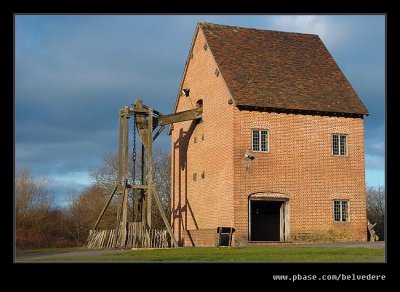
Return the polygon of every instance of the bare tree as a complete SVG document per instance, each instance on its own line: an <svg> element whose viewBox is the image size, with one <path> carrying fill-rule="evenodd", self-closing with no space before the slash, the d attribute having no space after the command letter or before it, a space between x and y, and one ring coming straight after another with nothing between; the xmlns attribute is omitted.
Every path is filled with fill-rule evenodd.
<svg viewBox="0 0 400 292"><path fill-rule="evenodd" d="M92 228L95 221L105 203L106 197L104 188L95 185L90 187L89 187L79 194L74 196L71 196L68 208L65 213L66 218L65 223L68 231L75 241L78 246L84 243L88 235L89 230ZM115 219L116 209L115 202L112 202L104 215L99 228L104 229L111 229L115 228Z"/></svg>
<svg viewBox="0 0 400 292"><path fill-rule="evenodd" d="M117 181L118 159L118 155L114 153L108 152L103 157L102 163L99 166L91 168L89 171L89 173L93 180L93 183L97 186L103 188L108 191L111 192L116 181Z"/></svg>
<svg viewBox="0 0 400 292"><path fill-rule="evenodd" d="M155 148L153 151L153 177L156 189L168 219L170 216L170 175L171 171L170 166L170 156L169 152ZM102 188L110 194L117 179L118 155L114 153L108 153L104 155L102 163L97 167L91 168L89 173L93 180L94 185ZM155 228L164 228L164 223L156 205L155 200L152 200L152 206L154 211L152 214L152 220ZM136 153L136 162L135 166L136 172L136 182L141 176L141 168L140 164L141 158L140 153ZM129 169L133 170L133 163L132 159L129 159ZM129 174L129 180L133 183L133 175L131 171Z"/></svg>
<svg viewBox="0 0 400 292"><path fill-rule="evenodd" d="M377 187L367 187L367 216L369 220L372 224L376 223L375 230L381 240L384 240L385 235L384 231L385 213L385 191L384 187L381 186Z"/></svg>
<svg viewBox="0 0 400 292"><path fill-rule="evenodd" d="M15 215L17 231L17 246L28 246L33 245L40 246L44 244L51 235L49 231L52 229L53 220L55 215L54 208L54 203L52 193L48 186L48 181L45 177L41 178L34 178L28 169L24 169L17 172L15 179Z"/></svg>

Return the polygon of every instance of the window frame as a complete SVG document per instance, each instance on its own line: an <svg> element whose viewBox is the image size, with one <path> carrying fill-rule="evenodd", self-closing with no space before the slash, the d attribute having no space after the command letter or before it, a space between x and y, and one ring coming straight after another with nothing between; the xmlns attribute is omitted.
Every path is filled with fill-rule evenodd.
<svg viewBox="0 0 400 292"><path fill-rule="evenodd" d="M350 222L350 200L348 199L334 199L332 203L333 209L333 219L334 223L346 223ZM340 202L340 220L338 221L336 220L335 215L335 202ZM343 221L343 202L347 202L347 220Z"/></svg>
<svg viewBox="0 0 400 292"><path fill-rule="evenodd" d="M267 129L254 128L252 129L251 130L251 146L252 152L265 153L269 153L270 151L270 131ZM261 150L262 141L261 136L262 136L261 133L262 131L266 131L266 145L267 150L265 151ZM254 150L254 144L253 131L258 131L258 136L259 134L258 140L259 138L258 144L259 142L258 149L260 150Z"/></svg>
<svg viewBox="0 0 400 292"><path fill-rule="evenodd" d="M331 155L337 157L348 157L348 153L349 136L348 134L338 133L333 133L331 136ZM345 154L341 154L341 138L342 136L346 137L345 148ZM335 154L334 151L333 140L334 142L334 136L338 136L338 154Z"/></svg>

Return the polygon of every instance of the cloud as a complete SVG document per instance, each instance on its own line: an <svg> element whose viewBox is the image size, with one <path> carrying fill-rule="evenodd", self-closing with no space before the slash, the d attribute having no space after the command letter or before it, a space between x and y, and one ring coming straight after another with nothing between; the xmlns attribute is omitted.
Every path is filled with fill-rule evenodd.
<svg viewBox="0 0 400 292"><path fill-rule="evenodd" d="M75 172L67 172L60 174L51 174L48 176L49 182L49 188L53 190L54 192L56 204L60 206L64 206L68 205L72 196L76 195L84 189L90 185L91 180L88 175L87 171L79 171Z"/></svg>
<svg viewBox="0 0 400 292"><path fill-rule="evenodd" d="M30 167L35 175L46 175L52 179L60 197L66 197L71 189L82 190L86 185L88 167L101 163L104 152L117 152L118 134L118 110L123 106L133 103L136 98L144 99L144 103L166 114L172 111L181 76L197 21L206 21L231 25L319 34L339 65L371 112L371 116L365 119L367 163L367 172L374 169L378 171L382 169L384 130L383 124L384 110L384 23L381 18L373 16L326 16L322 15L268 16L225 15L149 16L130 15L126 16L17 15L15 25L16 44L15 49L15 104L16 108L15 133L16 167ZM157 147L168 150L171 140L164 132L157 140Z"/></svg>
<svg viewBox="0 0 400 292"><path fill-rule="evenodd" d="M317 34L326 44L330 46L345 42L347 38L347 33L342 33L344 24L337 21L333 21L329 18L325 16L309 15L302 15L292 16L286 15L284 16L276 16L269 19L268 25L270 29L275 29L285 31L304 33L313 34Z"/></svg>

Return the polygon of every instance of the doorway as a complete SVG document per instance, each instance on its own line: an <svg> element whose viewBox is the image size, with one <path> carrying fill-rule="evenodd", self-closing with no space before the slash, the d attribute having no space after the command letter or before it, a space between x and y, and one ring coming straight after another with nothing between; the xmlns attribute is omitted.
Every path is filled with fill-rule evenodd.
<svg viewBox="0 0 400 292"><path fill-rule="evenodd" d="M255 199L249 199L249 241L287 241L287 231L285 227L285 222L287 219L287 211L286 209L287 201L277 200Z"/></svg>

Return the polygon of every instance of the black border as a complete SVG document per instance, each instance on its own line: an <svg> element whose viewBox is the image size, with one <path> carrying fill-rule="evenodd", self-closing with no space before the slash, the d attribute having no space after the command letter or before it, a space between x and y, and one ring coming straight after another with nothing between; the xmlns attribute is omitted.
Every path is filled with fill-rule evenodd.
<svg viewBox="0 0 400 292"><path fill-rule="evenodd" d="M247 283L249 289L252 285L249 277L258 276L266 291L272 282L272 274L286 274L305 273L318 275L332 273L385 274L388 280L395 280L394 268L399 259L399 243L396 238L396 211L398 196L395 189L392 190L390 182L395 174L395 163L393 159L386 159L387 227L387 264L337 264L315 263L310 264L292 263L274 264L270 263L260 264L204 264L187 263L183 264L68 264L13 264L13 245L14 231L12 224L13 212L13 202L10 193L14 185L13 173L9 170L14 169L14 156L5 155L6 167L7 183L3 195L3 207L7 212L1 212L5 218L2 222L4 236L2 242L7 244L7 248L2 251L10 266L9 272L25 280L14 282L20 284L40 284L36 277L48 277L52 274L52 280L66 279L58 285L76 287L80 280L89 281L107 280L109 285L117 284L118 278L128 280L121 282L135 289L134 281L130 286L129 279L140 278L145 274L156 275L152 284L162 279L168 282L159 281L178 289L198 288L210 279L222 283L221 279L228 275L233 283ZM399 59L393 52L399 52L399 48L395 41L395 21L394 10L389 8L387 3L380 1L350 1L335 3L335 7L323 1L302 1L297 3L297 7L286 2L257 1L253 3L222 3L218 8L216 2L206 1L193 2L195 11L186 6L177 3L178 7L173 7L171 3L166 1L161 3L128 1L95 1L82 3L77 1L56 1L52 2L28 1L16 1L2 5L0 21L3 43L1 50L4 88L3 104L7 109L0 117L6 131L3 135L7 150L11 149L14 154L14 99L9 97L14 96L13 79L14 75L13 52L13 14L41 14L45 13L76 14L111 14L115 13L132 14L249 14L298 14L302 13L313 14L325 13L330 14L359 14L378 13L387 15L387 64L386 137L386 155L396 153L393 148L395 144L390 142L388 135L393 128L394 106L390 106L395 95L394 89L395 63ZM192 285L185 288L179 279L191 281ZM296 282L296 284L308 284L312 282ZM283 282L274 282L280 285L288 285ZM367 281L371 288L374 283ZM331 280L327 285L335 285ZM393 167L393 172L387 171ZM97 282L102 286L103 281ZM98 277L92 278L96 273ZM380 287L383 283L377 283ZM392 227L393 233L389 232Z"/></svg>

